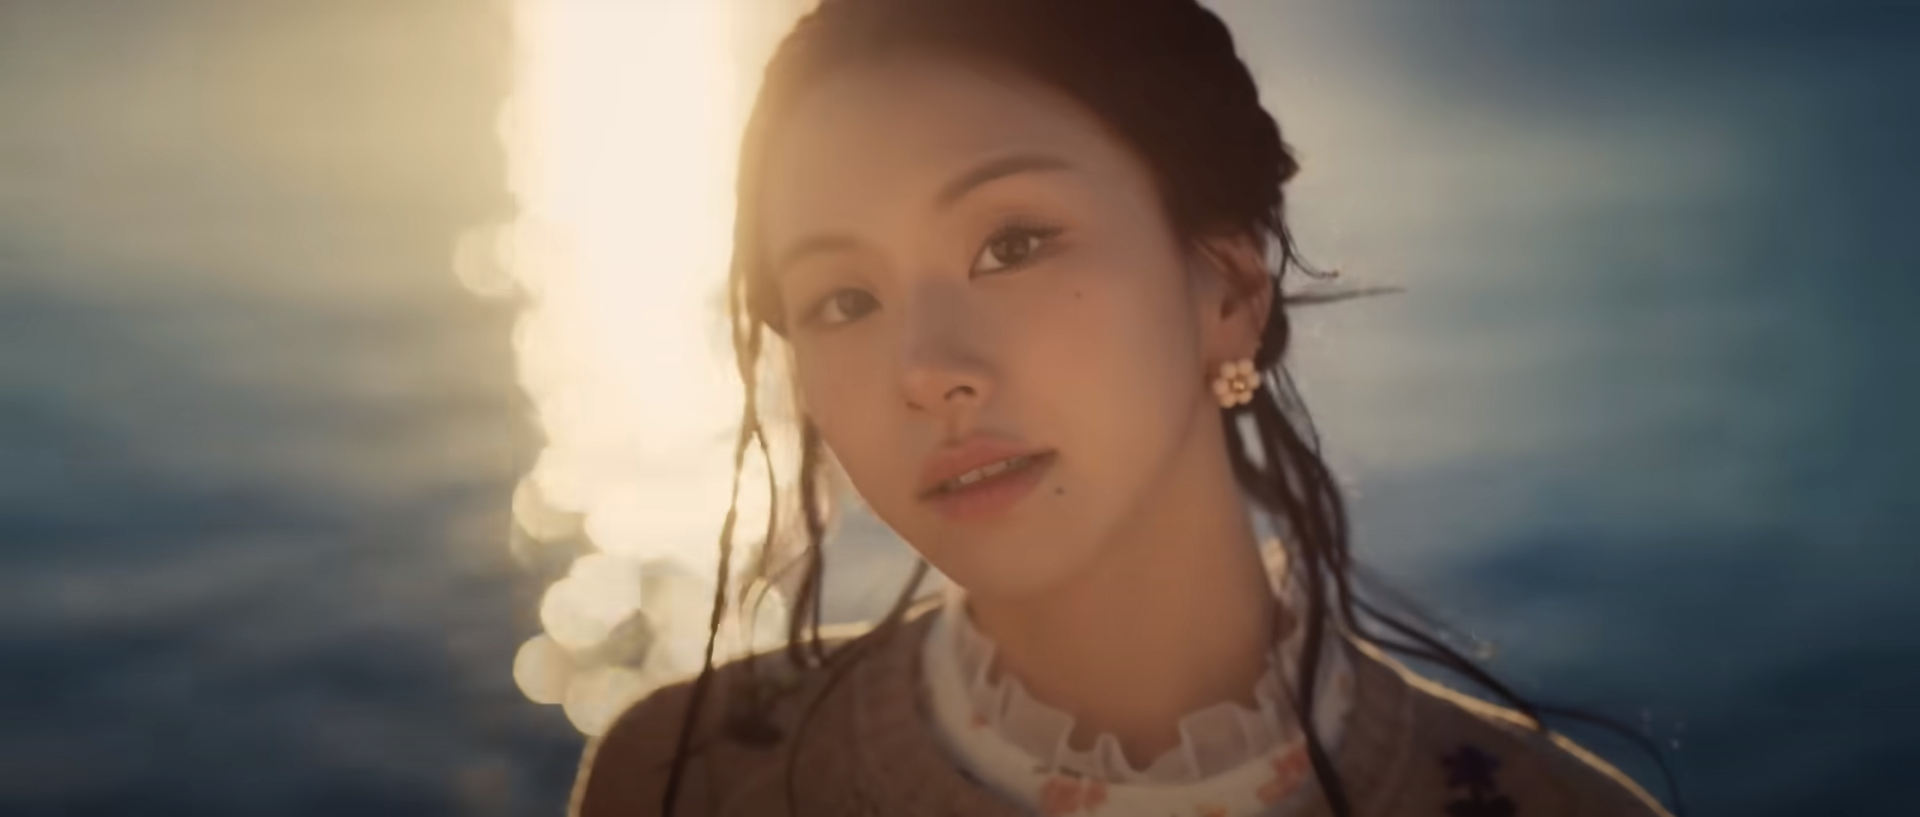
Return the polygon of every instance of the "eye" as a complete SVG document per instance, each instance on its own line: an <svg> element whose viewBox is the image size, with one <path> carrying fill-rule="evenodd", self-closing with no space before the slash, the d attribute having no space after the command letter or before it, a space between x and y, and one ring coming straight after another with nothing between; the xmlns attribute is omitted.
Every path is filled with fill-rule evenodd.
<svg viewBox="0 0 1920 817"><path fill-rule="evenodd" d="M1042 255L1048 247L1048 242L1061 232L1058 228L1036 225L1016 223L1006 225L997 230L987 239L975 261L972 273L985 274L1015 269L1030 263Z"/></svg>
<svg viewBox="0 0 1920 817"><path fill-rule="evenodd" d="M823 298L809 311L810 322L828 326L834 326L852 322L878 308L878 301L868 291L848 288L834 291Z"/></svg>

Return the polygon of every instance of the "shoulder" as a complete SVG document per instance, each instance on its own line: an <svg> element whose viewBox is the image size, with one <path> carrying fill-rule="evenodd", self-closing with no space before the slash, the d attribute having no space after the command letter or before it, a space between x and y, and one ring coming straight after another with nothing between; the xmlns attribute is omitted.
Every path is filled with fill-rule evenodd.
<svg viewBox="0 0 1920 817"><path fill-rule="evenodd" d="M660 687L625 710L604 733L588 742L573 789L569 813L575 817L643 817L664 814L663 802L685 730L686 755L673 814L680 817L743 813L762 814L781 809L782 781L795 743L790 737L801 712L812 710L818 715L810 730L832 732L839 707L815 705L832 690L827 669L798 667L782 649L729 662L714 669L694 713L697 678ZM771 702L765 719L747 721L749 681ZM829 638L831 651L838 652L858 640L853 633L835 633Z"/></svg>
<svg viewBox="0 0 1920 817"><path fill-rule="evenodd" d="M1425 802L1410 802L1396 812L1443 815L1511 815L1518 817L1672 817L1658 801L1619 769L1565 736L1537 730L1523 713L1454 691L1382 656L1406 680L1414 716L1403 790Z"/></svg>
<svg viewBox="0 0 1920 817"><path fill-rule="evenodd" d="M589 740L572 793L570 813L582 817L640 816L663 813L662 802L685 718L691 705L692 685L691 681L660 688L628 708L603 734ZM693 813L711 812L711 805L687 802L700 788L683 786L682 807Z"/></svg>

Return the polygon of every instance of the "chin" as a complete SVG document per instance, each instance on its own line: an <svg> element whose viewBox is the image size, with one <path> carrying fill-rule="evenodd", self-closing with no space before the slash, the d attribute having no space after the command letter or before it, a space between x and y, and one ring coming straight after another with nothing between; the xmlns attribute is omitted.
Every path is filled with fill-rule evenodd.
<svg viewBox="0 0 1920 817"><path fill-rule="evenodd" d="M944 547L920 549L922 556L971 596L1004 600L1024 600L1049 594L1085 574L1095 555L1090 547L1062 546L1076 539L1050 536L988 536L986 542L960 542L948 540Z"/></svg>

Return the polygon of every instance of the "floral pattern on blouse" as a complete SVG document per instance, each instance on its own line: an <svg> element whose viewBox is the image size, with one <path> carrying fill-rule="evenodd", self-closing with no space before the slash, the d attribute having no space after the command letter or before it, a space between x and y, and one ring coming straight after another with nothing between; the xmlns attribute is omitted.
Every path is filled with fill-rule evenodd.
<svg viewBox="0 0 1920 817"><path fill-rule="evenodd" d="M1262 803L1270 805L1279 802L1298 788L1300 784L1311 771L1311 766L1304 745L1272 760L1271 764L1274 774L1273 778L1257 790L1256 795Z"/></svg>
<svg viewBox="0 0 1920 817"><path fill-rule="evenodd" d="M1095 811L1106 802L1106 785L1103 781L1070 775L1055 774L1048 777L1041 789L1039 806L1042 817L1064 817L1072 814Z"/></svg>
<svg viewBox="0 0 1920 817"><path fill-rule="evenodd" d="M1005 674L990 680L991 644L967 619L963 594L954 589L922 648L923 679L937 736L968 776L1046 816L1143 814L1245 817L1274 814L1281 804L1309 788L1313 773L1302 733L1289 707L1275 699L1285 679L1294 678L1303 637L1297 626L1276 646L1257 712L1239 704L1219 704L1182 721L1182 743L1145 770L1133 769L1117 751L1117 741L1088 753L1068 747L1066 737L1074 727L1071 716L1024 695L1018 681ZM1342 638L1327 638L1320 663L1321 689L1313 714L1319 736L1330 751L1340 742L1353 693L1352 670ZM1305 601L1299 588L1274 585L1276 597L1297 612Z"/></svg>

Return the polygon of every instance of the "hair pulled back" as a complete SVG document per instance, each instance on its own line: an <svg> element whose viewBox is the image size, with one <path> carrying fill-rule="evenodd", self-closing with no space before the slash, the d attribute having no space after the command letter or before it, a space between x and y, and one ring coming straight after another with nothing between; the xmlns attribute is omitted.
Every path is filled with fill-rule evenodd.
<svg viewBox="0 0 1920 817"><path fill-rule="evenodd" d="M1356 594L1346 509L1284 363L1291 337L1287 298L1277 296L1289 270L1325 275L1303 263L1286 222L1284 186L1300 169L1222 20L1195 0L827 0L797 23L771 59L747 127L739 165L733 261L728 280L728 315L746 403L734 452L736 504L744 456L754 446L772 463L761 411L761 365L767 333L785 334L777 289L767 281L756 212L767 149L790 110L825 75L898 55L932 53L1006 68L1065 94L1100 120L1149 167L1174 234L1197 249L1203 237L1250 237L1263 245L1276 294L1254 362L1266 376L1254 401L1226 411L1229 454L1238 483L1273 519L1308 602L1300 686L1290 697L1297 713L1314 707L1321 643L1344 632L1391 652L1436 663L1479 682L1542 729L1541 714L1556 713L1616 728L1653 750L1641 736L1604 718L1529 703L1437 637L1438 627L1420 616L1416 627ZM791 550L800 573L791 602L787 650L794 663L839 674L898 627L926 570L921 564L889 613L867 634L831 651L821 643L822 540L831 503L822 439L810 420L800 416L797 497L776 498L751 582L763 594L776 576L772 555ZM736 511L730 508L721 536L720 571L705 665L697 679L662 806L671 814L691 745L692 719L712 683L713 640L728 609ZM1312 769L1334 815L1351 814L1347 794L1309 718L1302 717ZM734 740L778 739L750 705L731 730ZM797 514L796 542L776 548L783 512ZM752 687L742 697L758 706L772 693Z"/></svg>

